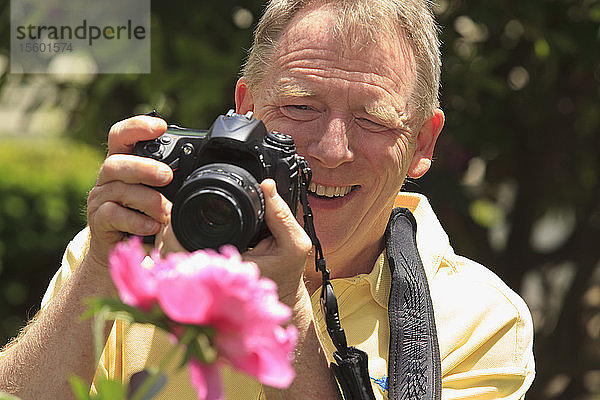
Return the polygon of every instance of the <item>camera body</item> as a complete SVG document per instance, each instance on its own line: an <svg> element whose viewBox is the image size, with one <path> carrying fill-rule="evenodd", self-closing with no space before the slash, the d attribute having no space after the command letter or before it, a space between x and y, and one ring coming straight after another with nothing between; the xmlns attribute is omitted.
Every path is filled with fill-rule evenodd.
<svg viewBox="0 0 600 400"><path fill-rule="evenodd" d="M259 183L266 178L274 178L279 194L289 206L292 212L296 213L300 182L299 159L292 136L267 130L263 123L253 117L251 111L245 115L235 114L232 109L225 115L220 115L208 130L195 130L169 124L166 133L154 140L138 142L135 146L134 154L155 159L168 165L173 171L173 179L167 186L155 188L173 203L171 221L175 235L183 247L190 251L205 248L217 249L224 244L233 244L242 252L270 234L264 221L265 203Z"/></svg>

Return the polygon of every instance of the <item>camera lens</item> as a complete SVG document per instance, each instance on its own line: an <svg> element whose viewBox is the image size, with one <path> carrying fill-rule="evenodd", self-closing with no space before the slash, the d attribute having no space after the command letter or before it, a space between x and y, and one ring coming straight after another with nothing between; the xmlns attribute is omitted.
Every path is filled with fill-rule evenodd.
<svg viewBox="0 0 600 400"><path fill-rule="evenodd" d="M185 202L184 207L189 210L186 216L190 220L186 223L189 227L190 233L197 237L194 241L201 240L217 243L224 243L239 231L243 222L241 212L236 206L236 201L226 192L218 188L213 188L209 187L201 190L189 197Z"/></svg>
<svg viewBox="0 0 600 400"><path fill-rule="evenodd" d="M203 248L212 248L217 249L225 244L232 244L242 251L246 250L249 242L255 235L263 219L264 213L264 200L258 183L250 173L241 167L228 164L216 163L203 166L194 171L185 181L176 195L173 202L172 219L173 229L179 241L187 250L192 251Z"/></svg>

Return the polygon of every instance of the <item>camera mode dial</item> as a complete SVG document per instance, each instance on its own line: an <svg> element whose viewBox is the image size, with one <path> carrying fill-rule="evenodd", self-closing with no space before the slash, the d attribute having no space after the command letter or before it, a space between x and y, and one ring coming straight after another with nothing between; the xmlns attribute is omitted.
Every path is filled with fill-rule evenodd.
<svg viewBox="0 0 600 400"><path fill-rule="evenodd" d="M165 157L167 157L173 149L175 142L174 138L169 134L164 134L156 139L152 140L139 142L136 144L136 148L135 153L141 155L152 158L158 160L164 161Z"/></svg>
<svg viewBox="0 0 600 400"><path fill-rule="evenodd" d="M264 143L269 145L282 150L287 153L295 153L296 149L294 140L290 135L278 132L268 132L264 140L266 142Z"/></svg>
<svg viewBox="0 0 600 400"><path fill-rule="evenodd" d="M163 155L162 148L163 147L160 142L155 141L151 141L151 142L146 143L144 147L144 150L150 157L155 158L159 158Z"/></svg>
<svg viewBox="0 0 600 400"><path fill-rule="evenodd" d="M292 137L290 135L278 132L273 131L268 133L265 140L269 143L271 144L278 145L278 144L285 145L290 145L294 146L294 141Z"/></svg>

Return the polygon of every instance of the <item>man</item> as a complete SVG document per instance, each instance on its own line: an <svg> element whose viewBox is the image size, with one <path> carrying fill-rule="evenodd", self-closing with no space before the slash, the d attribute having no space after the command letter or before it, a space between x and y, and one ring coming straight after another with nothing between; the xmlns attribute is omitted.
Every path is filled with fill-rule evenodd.
<svg viewBox="0 0 600 400"><path fill-rule="evenodd" d="M419 178L430 168L434 146L445 120L437 101L440 67L436 27L425 1L324 1L272 0L259 23L253 48L235 91L237 113L251 111L271 129L293 135L299 153L306 158L313 172L310 200L316 229L327 259L349 343L369 353L369 369L376 398L387 398L389 330L387 309L391 278L384 250L384 234L394 203L409 209L417 219L417 243L429 285L435 316L442 374L443 399L521 399L533 381L532 326L529 312L522 300L486 268L454 254L446 236L424 197L408 194L397 195L406 177ZM143 326L124 327L115 323L97 372L93 360L90 326L78 321L84 297L115 292L107 272L107 253L127 232L140 235L158 234L159 245L166 251L180 249L168 225L171 203L149 186L166 185L172 177L170 169L153 160L129 155L136 142L157 137L167 128L161 119L142 116L115 123L109 134L109 153L87 202L89 229L79 234L69 246L62 266L45 296L43 310L22 337L0 358L0 388L22 393L24 398L64 398L69 391L65 378L72 372L91 380L95 373L127 379L131 374L160 359L168 340L159 332ZM281 300L291 306L300 337L295 355L296 380L284 394L228 371L225 376L227 399L280 398L322 399L337 398L337 388L328 365L333 350L317 305L320 280L310 253L312 243L283 200L277 194L272 179L261 183L266 203L266 220L272 235L243 256L259 265L262 273L277 282ZM185 398L194 394L184 373L172 376L160 398Z"/></svg>

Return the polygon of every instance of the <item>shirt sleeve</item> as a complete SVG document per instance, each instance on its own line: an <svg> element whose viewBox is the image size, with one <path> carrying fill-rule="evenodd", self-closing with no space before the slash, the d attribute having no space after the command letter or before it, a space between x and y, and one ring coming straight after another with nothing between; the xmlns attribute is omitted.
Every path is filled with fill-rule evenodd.
<svg viewBox="0 0 600 400"><path fill-rule="evenodd" d="M90 236L89 227L86 227L75 236L68 245L63 255L61 265L51 280L42 300L41 305L42 310L55 297L62 286L70 276L73 271L81 264L89 248Z"/></svg>
<svg viewBox="0 0 600 400"><path fill-rule="evenodd" d="M442 362L442 399L448 400L470 399L474 400L495 399L517 400L522 399L534 380L535 370L533 352L533 325L530 312L524 301L494 274L484 267L463 257L456 257L454 267L442 272L442 277L436 281L437 290L445 294L442 301L438 301L436 317Z"/></svg>

